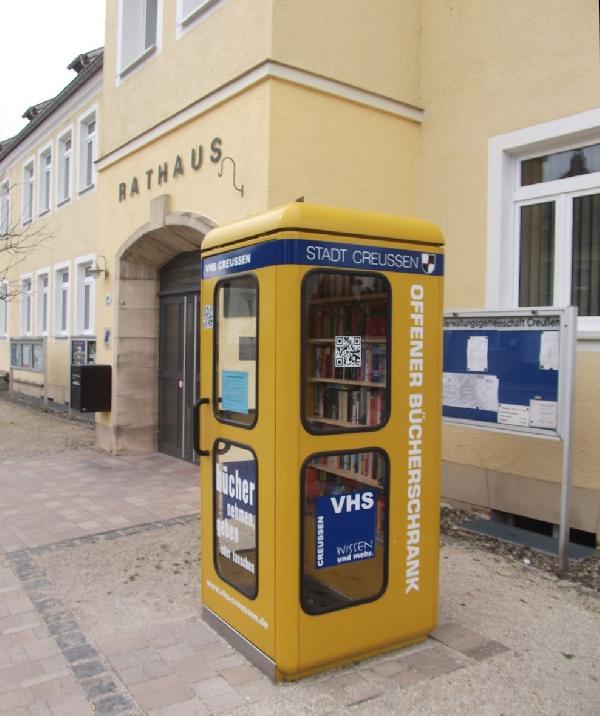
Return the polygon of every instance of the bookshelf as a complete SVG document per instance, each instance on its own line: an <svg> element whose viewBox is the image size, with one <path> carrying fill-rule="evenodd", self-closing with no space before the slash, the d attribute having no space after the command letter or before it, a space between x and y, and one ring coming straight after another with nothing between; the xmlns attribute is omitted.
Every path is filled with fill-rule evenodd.
<svg viewBox="0 0 600 716"><path fill-rule="evenodd" d="M306 419L314 432L329 432L373 428L383 424L386 412L388 376L388 303L387 282L383 277L347 272L314 272L306 283L304 296L305 314L305 379L304 383Z"/></svg>

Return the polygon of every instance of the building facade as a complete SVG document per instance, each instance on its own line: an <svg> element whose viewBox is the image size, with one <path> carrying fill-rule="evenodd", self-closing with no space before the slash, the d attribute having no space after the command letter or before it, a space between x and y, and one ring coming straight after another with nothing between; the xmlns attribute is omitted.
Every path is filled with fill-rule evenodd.
<svg viewBox="0 0 600 716"><path fill-rule="evenodd" d="M10 272L2 289L12 300L0 302L0 370L12 370L15 388L68 402L70 361L94 361L113 366L112 411L95 415L98 446L115 453L160 450L191 460L191 405L197 394L199 245L210 228L295 200L426 217L441 227L447 242L446 301L447 309L579 304L574 465L573 525L600 535L600 447L595 439L600 393L595 375L600 367L600 92L598 80L598 3L594 0L510 0L502 4L473 0L312 2L308 0L108 0L105 51L79 56L72 65L77 77L56 99L29 108L29 124L0 150L0 216L3 233L14 227L44 239ZM451 500L557 523L561 446L543 441L445 426L443 494Z"/></svg>

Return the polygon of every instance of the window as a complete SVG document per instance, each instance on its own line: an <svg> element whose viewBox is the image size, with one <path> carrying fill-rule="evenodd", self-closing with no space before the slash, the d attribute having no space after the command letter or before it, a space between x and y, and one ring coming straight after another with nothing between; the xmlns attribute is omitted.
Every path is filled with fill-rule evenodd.
<svg viewBox="0 0 600 716"><path fill-rule="evenodd" d="M390 298L388 280L381 276L354 272L314 271L306 275L303 285L303 423L310 433L344 432L355 430L374 430L387 422L389 398L389 372L388 367Z"/></svg>
<svg viewBox="0 0 600 716"><path fill-rule="evenodd" d="M8 236L10 229L10 197L9 193L10 187L8 179L0 184L0 236Z"/></svg>
<svg viewBox="0 0 600 716"><path fill-rule="evenodd" d="M37 279L37 324L36 329L38 335L48 335L49 289L49 274L47 270L42 272L38 272Z"/></svg>
<svg viewBox="0 0 600 716"><path fill-rule="evenodd" d="M21 335L31 335L32 331L32 280L30 276L21 278L21 330Z"/></svg>
<svg viewBox="0 0 600 716"><path fill-rule="evenodd" d="M97 134L96 128L97 124L96 111L94 110L79 121L79 192L83 191L93 186L95 182L95 171L94 162L96 158Z"/></svg>
<svg viewBox="0 0 600 716"><path fill-rule="evenodd" d="M30 222L33 217L34 182L34 162L32 160L24 166L23 173L22 209L22 221L24 224Z"/></svg>
<svg viewBox="0 0 600 716"><path fill-rule="evenodd" d="M579 313L579 337L596 337L600 331L600 110L587 112L490 139L490 203L488 229L489 236L487 282L487 303L488 307L577 306Z"/></svg>
<svg viewBox="0 0 600 716"><path fill-rule="evenodd" d="M71 195L72 150L72 131L70 130L59 138L58 143L58 159L57 182L57 203L60 204L69 200Z"/></svg>
<svg viewBox="0 0 600 716"><path fill-rule="evenodd" d="M205 11L214 5L215 5L218 0L178 0L177 7L177 13L178 33L181 33L184 28L196 19Z"/></svg>
<svg viewBox="0 0 600 716"><path fill-rule="evenodd" d="M0 338L6 338L8 335L8 283L3 280L0 284Z"/></svg>
<svg viewBox="0 0 600 716"><path fill-rule="evenodd" d="M56 336L64 336L68 335L69 297L69 269L68 265L64 265L55 268L55 289L54 312L54 331Z"/></svg>
<svg viewBox="0 0 600 716"><path fill-rule="evenodd" d="M155 49L158 44L158 26L159 4L158 0L121 0L120 55L119 65L122 75L131 69Z"/></svg>
<svg viewBox="0 0 600 716"><path fill-rule="evenodd" d="M256 597L258 589L258 546L257 542L258 496L257 463L255 455L249 448L219 439L215 445L214 453L213 526L214 562L216 571L222 579L251 599Z"/></svg>
<svg viewBox="0 0 600 716"><path fill-rule="evenodd" d="M51 165L52 163L51 148L49 147L41 152L40 156L39 167L40 174L39 189L38 206L39 216L49 211L51 207Z"/></svg>
<svg viewBox="0 0 600 716"><path fill-rule="evenodd" d="M95 308L94 295L94 279L91 273L93 262L93 258L85 257L87 258L77 260L77 289L76 332L79 334L92 334L94 331L94 312Z"/></svg>
<svg viewBox="0 0 600 716"><path fill-rule="evenodd" d="M384 452L375 448L366 450L315 454L309 457L302 470L301 540L302 558L301 605L308 614L321 614L376 599L384 592L387 580L388 459Z"/></svg>
<svg viewBox="0 0 600 716"><path fill-rule="evenodd" d="M214 398L215 414L220 421L251 427L257 422L257 348L258 326L257 312L258 300L258 286L256 278L252 276L243 276L221 281L216 286L214 299L216 322L214 333L215 371L215 394Z"/></svg>

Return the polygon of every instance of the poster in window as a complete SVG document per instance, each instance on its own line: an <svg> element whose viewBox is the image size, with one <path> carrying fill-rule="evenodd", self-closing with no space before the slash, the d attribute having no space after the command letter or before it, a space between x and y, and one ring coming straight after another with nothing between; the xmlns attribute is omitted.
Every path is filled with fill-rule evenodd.
<svg viewBox="0 0 600 716"><path fill-rule="evenodd" d="M32 343L23 343L22 346L22 357L21 364L23 368L32 368Z"/></svg>
<svg viewBox="0 0 600 716"><path fill-rule="evenodd" d="M72 365L85 365L86 361L86 344L85 340L73 340L71 346L71 361Z"/></svg>
<svg viewBox="0 0 600 716"><path fill-rule="evenodd" d="M93 365L96 361L96 341L91 341L91 340L87 342L87 363Z"/></svg>
<svg viewBox="0 0 600 716"><path fill-rule="evenodd" d="M42 371L44 362L43 359L43 345L40 343L34 343L33 346L33 368L38 371Z"/></svg>
<svg viewBox="0 0 600 716"><path fill-rule="evenodd" d="M22 353L21 348L21 344L17 343L12 343L11 348L11 363L12 367L16 367L17 368L21 367L21 357Z"/></svg>

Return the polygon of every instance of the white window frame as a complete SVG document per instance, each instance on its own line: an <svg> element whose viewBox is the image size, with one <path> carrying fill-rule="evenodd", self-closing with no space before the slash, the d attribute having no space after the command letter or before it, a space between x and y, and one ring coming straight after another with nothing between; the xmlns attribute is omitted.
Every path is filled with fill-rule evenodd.
<svg viewBox="0 0 600 716"><path fill-rule="evenodd" d="M155 43L148 46L140 53L138 57L130 61L127 65L123 65L122 55L123 37L123 5L125 0L119 0L118 9L117 46L117 69L116 84L119 85L123 79L130 76L133 72L141 67L150 58L159 54L162 48L163 26L163 0L157 0L157 9L156 13L157 17L156 38Z"/></svg>
<svg viewBox="0 0 600 716"><path fill-rule="evenodd" d="M56 207L59 208L70 201L73 193L73 165L75 134L73 124L63 130L57 139L56 144ZM69 158L68 187L69 190L67 195L63 194L65 171L65 161L67 157ZM71 141L71 148L65 151L64 146L69 137Z"/></svg>
<svg viewBox="0 0 600 716"><path fill-rule="evenodd" d="M20 328L21 336L31 336L34 318L33 313L33 278L31 273L21 275L19 284L20 290ZM26 291L25 284L28 281L29 288Z"/></svg>
<svg viewBox="0 0 600 716"><path fill-rule="evenodd" d="M35 208L35 156L32 156L22 164L22 190L21 194L22 200L21 221L23 226L30 224L33 220ZM31 174L28 176L25 175L31 168Z"/></svg>
<svg viewBox="0 0 600 716"><path fill-rule="evenodd" d="M11 228L10 219L10 183L9 179L6 179L0 183L0 238L8 236Z"/></svg>
<svg viewBox="0 0 600 716"><path fill-rule="evenodd" d="M46 267L36 271L36 332L38 336L46 336L49 334L50 306L50 268ZM44 278L48 279L46 287L42 286ZM44 316L46 326L44 327ZM44 296L45 298L45 306L44 303Z"/></svg>
<svg viewBox="0 0 600 716"><path fill-rule="evenodd" d="M556 306L570 304L570 284L571 242L563 239L571 236L572 212L572 197L600 192L600 172L520 187L520 161L533 157L589 145L600 142L600 109L595 109L490 138L488 145L488 232L486 278L486 307L506 309L518 307L519 255L519 209L522 205L551 199L556 201L556 217L555 258L554 301ZM578 339L600 339L600 317L585 316L578 319Z"/></svg>
<svg viewBox="0 0 600 716"><path fill-rule="evenodd" d="M0 340L8 338L9 314L9 304L8 297L9 285L8 281L4 280L0 282Z"/></svg>
<svg viewBox="0 0 600 716"><path fill-rule="evenodd" d="M52 210L52 174L53 152L52 145L47 143L38 153L38 216L42 216ZM45 192L46 180L48 187L48 206L45 205ZM45 166L45 160L47 156L51 157L49 166Z"/></svg>
<svg viewBox="0 0 600 716"><path fill-rule="evenodd" d="M55 264L53 268L54 298L53 325L54 329L54 336L57 338L65 338L69 336L70 322L70 289L72 281L72 273L70 261ZM62 299L63 291L66 291L66 325L64 329L62 327L62 307L63 303ZM59 280L59 275L66 270L70 273L67 283L62 282L62 274Z"/></svg>
<svg viewBox="0 0 600 716"><path fill-rule="evenodd" d="M98 105L96 104L90 108L78 118L78 153L79 157L78 164L78 196L96 188L96 175L95 162L97 157L98 135ZM91 178L91 182L87 184L87 167L88 145L92 143ZM91 136L88 132L88 128L92 121L96 125Z"/></svg>
<svg viewBox="0 0 600 716"><path fill-rule="evenodd" d="M192 27L193 27L200 18L205 18L216 5L221 4L222 0L199 0L199 6L190 13L184 16L183 11L183 4L184 0L177 0L176 31L176 38L178 39L188 31Z"/></svg>
<svg viewBox="0 0 600 716"><path fill-rule="evenodd" d="M91 276L85 276L86 268L91 267L95 265L95 254L90 254L76 258L75 263L75 278L76 282L75 301L75 331L77 335L90 336L95 335L95 279ZM89 324L87 328L85 326L85 293L86 287L89 287Z"/></svg>

